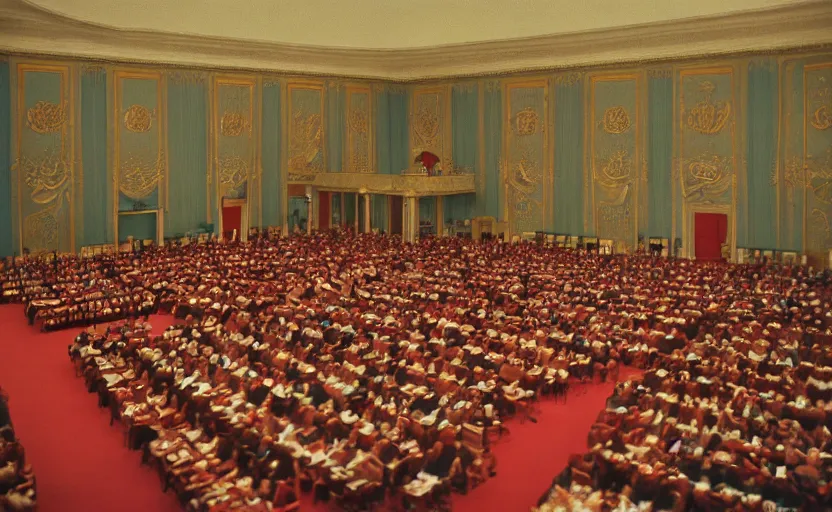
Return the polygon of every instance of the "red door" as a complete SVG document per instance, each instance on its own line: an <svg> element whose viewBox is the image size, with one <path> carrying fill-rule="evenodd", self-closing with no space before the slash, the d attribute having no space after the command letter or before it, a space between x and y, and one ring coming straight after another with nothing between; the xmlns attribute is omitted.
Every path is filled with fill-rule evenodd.
<svg viewBox="0 0 832 512"><path fill-rule="evenodd" d="M222 216L223 224L223 237L226 239L231 239L235 229L236 231L238 240L242 237L241 228L241 215L242 211L241 206L237 205L235 206L223 206Z"/></svg>
<svg viewBox="0 0 832 512"><path fill-rule="evenodd" d="M331 193L329 192L320 191L318 199L318 219L319 225L318 229L322 231L330 229L331 219Z"/></svg>
<svg viewBox="0 0 832 512"><path fill-rule="evenodd" d="M727 236L727 215L718 213L695 213L694 223L695 239L695 258L698 260L705 260L716 261L722 259L722 245L726 242Z"/></svg>

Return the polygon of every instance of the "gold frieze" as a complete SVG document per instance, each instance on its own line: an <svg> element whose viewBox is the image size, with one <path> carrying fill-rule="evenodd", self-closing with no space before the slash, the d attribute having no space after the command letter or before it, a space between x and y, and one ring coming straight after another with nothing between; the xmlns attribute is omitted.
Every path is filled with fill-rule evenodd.
<svg viewBox="0 0 832 512"><path fill-rule="evenodd" d="M27 124L30 129L39 134L47 134L59 132L66 121L66 106L45 101L40 101L27 110Z"/></svg>

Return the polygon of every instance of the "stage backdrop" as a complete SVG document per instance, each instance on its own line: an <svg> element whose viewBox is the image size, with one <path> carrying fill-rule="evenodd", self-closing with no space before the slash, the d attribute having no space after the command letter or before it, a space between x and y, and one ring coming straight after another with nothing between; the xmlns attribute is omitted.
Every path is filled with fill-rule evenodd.
<svg viewBox="0 0 832 512"><path fill-rule="evenodd" d="M222 199L245 200L248 225L286 227L290 215L288 185L307 186L316 173L397 173L415 169L414 158L422 151L435 152L445 173L473 173L476 193L443 200L443 220L489 216L508 221L511 234L533 231L610 238L627 247L652 237L666 238L686 255L694 254L693 221L697 212L726 214L729 247L808 252L816 265L832 243L832 169L832 52L820 51L729 57L696 61L635 64L610 68L410 84L396 84L332 77L322 79L102 63L0 56L0 255L54 250L72 251L88 245L113 243L129 230L141 235L155 233L163 216L164 237L218 229ZM373 198L373 226L388 228L386 199ZM355 217L353 198L348 198L344 218Z"/></svg>

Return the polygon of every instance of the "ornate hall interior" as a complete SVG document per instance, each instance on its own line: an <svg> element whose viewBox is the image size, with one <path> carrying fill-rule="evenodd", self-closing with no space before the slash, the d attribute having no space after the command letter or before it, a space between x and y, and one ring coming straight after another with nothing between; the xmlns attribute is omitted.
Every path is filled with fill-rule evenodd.
<svg viewBox="0 0 832 512"><path fill-rule="evenodd" d="M14 420L0 443L0 510L253 510L538 510L696 510L830 510L832 494L832 330L832 5L829 0L700 0L696 2L584 0L425 0L410 2L300 0L0 0L0 367L0 432Z"/></svg>

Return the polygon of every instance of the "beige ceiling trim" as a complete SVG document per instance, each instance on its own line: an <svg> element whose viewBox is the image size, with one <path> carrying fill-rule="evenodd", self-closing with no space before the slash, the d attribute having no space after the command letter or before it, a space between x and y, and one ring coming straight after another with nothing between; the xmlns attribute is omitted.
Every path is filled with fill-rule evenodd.
<svg viewBox="0 0 832 512"><path fill-rule="evenodd" d="M104 60L315 75L342 76L404 81L483 75L673 59L685 59L705 55L713 56L755 51L774 51L832 44L832 1L818 0L774 8L634 26L522 39L415 49L375 50L327 48L117 29L77 20L46 10L24 0L0 0L0 51Z"/></svg>

